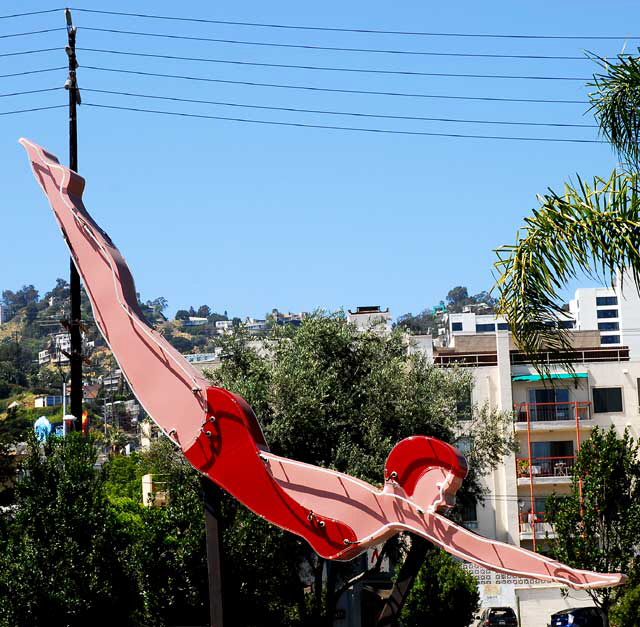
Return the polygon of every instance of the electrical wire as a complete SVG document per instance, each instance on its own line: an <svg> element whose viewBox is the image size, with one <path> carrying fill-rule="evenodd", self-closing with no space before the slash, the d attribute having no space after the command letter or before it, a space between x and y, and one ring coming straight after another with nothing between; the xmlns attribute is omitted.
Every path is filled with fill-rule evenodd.
<svg viewBox="0 0 640 627"><path fill-rule="evenodd" d="M536 142L546 142L603 144L608 142L599 140L558 138L509 137L486 135L472 135L456 133L445 133L418 131L405 131L401 130L366 128L326 125L278 121L272 121L251 119L167 111L91 103L84 103L84 106L126 111L147 113L192 118L220 120L256 124L334 130L400 135L482 139L505 140Z"/></svg>
<svg viewBox="0 0 640 627"><path fill-rule="evenodd" d="M6 78L41 73L67 69L67 66L59 66L57 67L47 68L20 72L0 75L0 78Z"/></svg>
<svg viewBox="0 0 640 627"><path fill-rule="evenodd" d="M311 50L346 52L369 53L397 55L406 55L448 57L487 58L554 60L570 60L593 61L587 56L564 56L552 55L477 53L420 51L390 49L362 48L312 45L308 44L296 44L216 38L135 31L107 28L81 26L82 30L139 36L162 38L191 41L198 41L239 45ZM600 57L604 60L615 60L619 57ZM632 56L627 53L620 56Z"/></svg>
<svg viewBox="0 0 640 627"><path fill-rule="evenodd" d="M18 92L4 93L0 94L0 98L3 97L10 97L30 94L47 92L61 90L64 88L62 87L52 87L50 88L38 89L34 90L22 91Z"/></svg>
<svg viewBox="0 0 640 627"><path fill-rule="evenodd" d="M375 34L444 37L494 38L503 39L537 39L560 40L619 40L640 39L640 36L603 36L581 35L533 35L511 34L463 33L408 31L402 31L358 28L332 27L251 22L184 17L180 16L172 16L81 8L73 8L74 11L97 14L183 22L200 23L268 28L283 29Z"/></svg>
<svg viewBox="0 0 640 627"><path fill-rule="evenodd" d="M66 27L56 27L58 28L53 28L27 32L7 34L0 35L0 39L18 37L33 35L46 33L58 31L62 31L62 30L66 31Z"/></svg>
<svg viewBox="0 0 640 627"><path fill-rule="evenodd" d="M390 75L422 76L437 77L451 77L528 80L575 81L585 82L591 79L584 77L568 77L544 76L485 74L427 72L400 70L391 70L304 65L286 64L218 59L169 55L116 50L78 47L77 50L92 52L139 57L202 62L248 66L309 70L316 71L326 71L360 73Z"/></svg>
<svg viewBox="0 0 640 627"><path fill-rule="evenodd" d="M341 116L418 121L429 121L462 123L527 126L558 127L581 128L599 128L594 124L553 123L489 120L447 118L367 113L285 107L260 105L222 101L203 100L129 92L95 89L83 87L84 92L143 98L179 102L254 109Z"/></svg>
<svg viewBox="0 0 640 627"><path fill-rule="evenodd" d="M580 100L536 99L520 98L484 97L441 95L399 92L345 89L272 83L268 83L199 77L148 72L88 65L83 65L84 69L112 72L136 75L206 82L287 89L315 91L320 92L341 93L421 98L504 102L546 103L561 104L576 104L585 105L590 103Z"/></svg>
<svg viewBox="0 0 640 627"><path fill-rule="evenodd" d="M62 8L54 8L56 9L51 9L35 11L21 13L4 15L0 15L0 19L6 19L29 16L45 14L65 10Z"/></svg>
<svg viewBox="0 0 640 627"><path fill-rule="evenodd" d="M45 52L60 51L60 47L53 48L41 49L22 51L13 52L5 53L0 53L0 57L5 57L18 56L32 54L41 53Z"/></svg>
<svg viewBox="0 0 640 627"><path fill-rule="evenodd" d="M69 106L65 104L56 105L41 107L9 111L0 112L0 116L10 115L31 112L63 108Z"/></svg>

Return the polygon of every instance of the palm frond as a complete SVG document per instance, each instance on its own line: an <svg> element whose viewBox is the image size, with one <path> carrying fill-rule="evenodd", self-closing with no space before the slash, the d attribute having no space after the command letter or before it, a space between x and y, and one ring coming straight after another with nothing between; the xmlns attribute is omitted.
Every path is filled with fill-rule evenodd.
<svg viewBox="0 0 640 627"><path fill-rule="evenodd" d="M541 205L525 221L525 227L517 234L515 244L496 248L497 260L494 265L499 300L496 312L506 318L518 347L526 354L539 372L548 372L548 366L540 359L543 352L556 354L562 364L562 357L571 347L571 331L557 328L558 316L563 313L560 292L570 280L582 272L601 281L612 282L617 272L629 273L640 287L640 175L630 173L619 173L614 170L608 179L595 178L591 185L579 179L576 186L566 185L562 196L550 190L548 194L538 197Z"/></svg>
<svg viewBox="0 0 640 627"><path fill-rule="evenodd" d="M598 57L592 57L604 71L594 75L593 81L587 85L596 89L589 94L592 109L599 124L601 133L612 145L622 159L637 171L640 161L640 57L619 55L616 64Z"/></svg>

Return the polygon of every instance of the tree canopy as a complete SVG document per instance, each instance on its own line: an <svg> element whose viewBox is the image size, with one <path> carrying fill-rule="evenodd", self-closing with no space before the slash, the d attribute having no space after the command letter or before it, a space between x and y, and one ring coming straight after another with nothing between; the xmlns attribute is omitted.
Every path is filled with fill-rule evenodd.
<svg viewBox="0 0 640 627"><path fill-rule="evenodd" d="M376 484L381 484L384 461L394 444L405 437L417 434L431 435L452 443L465 431L483 471L500 462L510 445L504 429L508 417L475 407L474 414L488 420L458 422L458 401L467 395L472 382L470 372L435 368L421 354L409 354L403 333L395 332L388 336L373 332L359 332L339 314L310 316L296 331L286 327L275 327L258 352L251 350L242 332L224 339L222 366L211 375L215 383L244 396L256 412L271 448L275 453L313 464L334 468ZM288 593L298 600L295 609L280 605L275 615L282 625L289 625L293 615L305 625L328 625L333 615L337 591L361 571L356 563L332 564L329 568L305 543L264 524L252 514L240 508L228 533L256 534L261 544L279 556L277 572L295 573ZM272 569L254 561L253 572L258 580L257 587L273 580ZM472 474L463 489L473 498L479 494L478 476ZM242 600L241 606L250 607L258 601ZM311 588L313 593L305 598L304 588ZM238 564L246 558L235 556ZM265 616L270 609L262 607Z"/></svg>
<svg viewBox="0 0 640 627"><path fill-rule="evenodd" d="M637 582L640 575L640 565L638 553L638 539L640 535L640 447L626 430L620 438L613 428L606 431L595 428L589 439L582 443L576 462L569 496L554 496L547 500L547 519L553 526L556 538L551 541L553 551L557 559L568 565L599 572L623 572ZM597 605L608 614L614 604L622 599L629 588L625 586L616 588L601 588L587 591Z"/></svg>

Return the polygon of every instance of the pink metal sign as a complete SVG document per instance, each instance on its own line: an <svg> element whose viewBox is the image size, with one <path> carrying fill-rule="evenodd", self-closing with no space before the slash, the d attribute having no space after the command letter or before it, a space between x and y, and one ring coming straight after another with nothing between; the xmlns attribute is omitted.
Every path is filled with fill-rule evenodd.
<svg viewBox="0 0 640 627"><path fill-rule="evenodd" d="M284 529L304 538L322 558L348 560L399 531L409 531L424 537L455 556L499 572L548 581L576 588L619 586L627 578L619 573L605 574L571 568L539 554L514 546L488 539L455 524L444 515L454 502L455 494L467 472L466 461L454 447L431 437L415 436L397 443L385 463L383 489L344 474L270 454L256 417L244 399L228 390L212 386L160 334L148 326L138 308L134 281L124 259L107 234L94 221L81 202L85 180L59 163L55 157L29 140L21 139L30 159L34 175L46 195L88 292L97 324L140 403L168 437L180 447L192 465L257 514Z"/></svg>

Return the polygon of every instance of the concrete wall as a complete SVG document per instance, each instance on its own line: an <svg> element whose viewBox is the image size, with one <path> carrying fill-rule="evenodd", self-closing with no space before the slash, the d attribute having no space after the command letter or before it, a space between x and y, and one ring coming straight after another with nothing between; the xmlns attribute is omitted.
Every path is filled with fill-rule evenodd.
<svg viewBox="0 0 640 627"><path fill-rule="evenodd" d="M594 605L587 593L582 591L569 590L569 597L563 597L560 589L544 585L539 586L529 586L525 588L516 589L516 594L520 620L520 627L546 627L549 623L550 616L557 611L570 608L592 606Z"/></svg>

